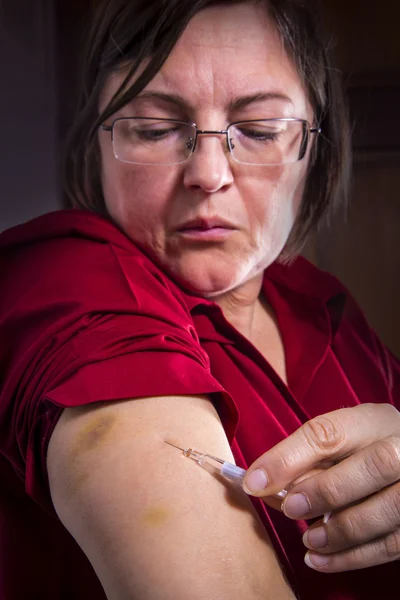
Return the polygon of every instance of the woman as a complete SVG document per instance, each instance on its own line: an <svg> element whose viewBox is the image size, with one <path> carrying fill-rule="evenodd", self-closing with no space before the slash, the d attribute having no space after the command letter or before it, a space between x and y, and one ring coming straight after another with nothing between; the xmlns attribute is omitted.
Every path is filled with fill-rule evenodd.
<svg viewBox="0 0 400 600"><path fill-rule="evenodd" d="M110 0L100 8L89 38L80 110L68 143L65 183L74 209L44 216L2 234L0 327L2 335L1 443L3 543L2 598L157 598L336 599L397 598L395 561L399 556L399 459L398 364L381 345L340 283L296 256L310 232L343 194L347 177L347 128L340 92L307 8L292 0L261 2L149 2ZM244 487L253 499L184 458L165 441L205 451L250 469ZM281 513L271 495L291 485ZM327 524L321 524L321 514L334 511Z"/></svg>

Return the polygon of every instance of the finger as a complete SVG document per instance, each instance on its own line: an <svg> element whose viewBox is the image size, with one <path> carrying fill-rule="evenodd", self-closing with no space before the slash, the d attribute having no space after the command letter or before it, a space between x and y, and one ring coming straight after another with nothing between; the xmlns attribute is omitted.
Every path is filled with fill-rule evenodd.
<svg viewBox="0 0 400 600"><path fill-rule="evenodd" d="M394 561L400 559L400 529L381 538L372 541L366 544L352 548L336 554L322 554L311 551L307 552L304 559L307 565L316 570L328 573L347 571L370 567Z"/></svg>
<svg viewBox="0 0 400 600"><path fill-rule="evenodd" d="M317 417L307 422L294 433L257 459L250 467L244 482L244 488L247 493L256 496L270 495L288 486L290 482L327 460L340 460L356 451L380 439L398 435L400 424L400 413L390 404L363 404L355 407L340 409Z"/></svg>
<svg viewBox="0 0 400 600"><path fill-rule="evenodd" d="M374 443L336 465L309 478L305 479L298 484L291 486L290 491L284 501L282 507L285 514L290 518L313 518L329 511L339 509L363 499L400 480L400 438L391 437Z"/></svg>
<svg viewBox="0 0 400 600"><path fill-rule="evenodd" d="M279 498L275 496L271 496L262 499L264 503L268 505L270 507L281 512L282 512L282 499Z"/></svg>
<svg viewBox="0 0 400 600"><path fill-rule="evenodd" d="M283 503L284 498L275 496L266 496L262 498L264 503L273 508L282 511ZM293 483L288 486L286 490L289 495L292 487L313 476L325 470L324 468L315 468L309 472L303 475L296 479ZM324 467L328 469L328 464Z"/></svg>
<svg viewBox="0 0 400 600"><path fill-rule="evenodd" d="M400 528L400 482L372 496L361 503L334 514L328 523L324 525L320 522L313 525L306 531L303 537L303 542L307 548L316 550L321 553L326 554L336 553L354 547L361 546L381 537L389 535Z"/></svg>

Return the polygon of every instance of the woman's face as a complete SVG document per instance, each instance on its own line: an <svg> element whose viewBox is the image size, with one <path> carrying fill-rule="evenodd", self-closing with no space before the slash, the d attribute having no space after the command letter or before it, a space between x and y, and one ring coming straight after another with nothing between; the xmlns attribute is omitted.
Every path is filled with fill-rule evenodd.
<svg viewBox="0 0 400 600"><path fill-rule="evenodd" d="M309 155L297 163L278 167L245 165L236 162L227 154L225 135L199 136L195 152L186 163L171 165L141 165L124 163L114 157L110 133L99 131L102 162L102 182L107 210L115 222L185 288L200 295L212 297L237 288L259 275L282 251L297 215L306 177ZM300 78L286 55L282 44L263 8L254 4L242 4L225 7L218 6L206 9L195 16L160 71L137 98L115 115L168 118L192 121L202 130L222 130L233 121L278 117L297 117L313 122L313 116ZM122 73L111 76L104 90L101 109L107 104L123 79ZM199 221L206 229L202 231L190 225L192 221Z"/></svg>

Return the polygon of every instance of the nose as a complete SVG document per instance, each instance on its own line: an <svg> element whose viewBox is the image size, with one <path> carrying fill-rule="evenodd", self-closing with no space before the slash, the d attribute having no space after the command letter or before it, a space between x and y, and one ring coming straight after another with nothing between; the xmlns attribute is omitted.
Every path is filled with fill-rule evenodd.
<svg viewBox="0 0 400 600"><path fill-rule="evenodd" d="M195 150L189 160L185 165L184 180L184 184L186 188L196 190L201 190L207 193L214 193L230 186L233 182L233 176L226 146L226 135L217 133L216 134L204 136L200 135L198 137Z"/></svg>

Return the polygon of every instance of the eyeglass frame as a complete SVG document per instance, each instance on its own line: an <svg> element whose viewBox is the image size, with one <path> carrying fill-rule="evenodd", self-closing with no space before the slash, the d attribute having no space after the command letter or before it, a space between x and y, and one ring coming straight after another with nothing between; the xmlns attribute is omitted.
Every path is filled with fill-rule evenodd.
<svg viewBox="0 0 400 600"><path fill-rule="evenodd" d="M243 120L230 123L225 130L200 130L194 122L180 120L176 119L149 117L117 117L109 126L102 124L98 127L103 131L107 131L111 132L111 140L114 145L114 126L116 122L129 119L155 121L178 123L189 125L195 129L195 137L192 149L188 157L178 163L138 163L127 161L120 161L129 164L147 164L151 165L182 164L188 161L196 150L198 135L226 135L227 147L234 160L240 164L247 164L255 166L279 166L277 165L271 165L260 163L244 163L236 158L233 152L234 148L229 137L229 128L239 124L265 121L284 122L300 122L304 126L302 143L301 141L299 156L295 162L298 162L304 158L309 142L310 134L317 133L318 135L322 131L320 126L311 127L310 123L305 119L290 117L283 117L260 119ZM114 155L117 160L121 160L116 155L114 150ZM281 163L284 164L296 164L294 163Z"/></svg>

